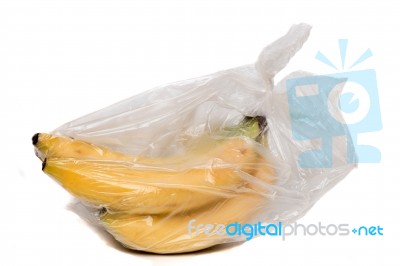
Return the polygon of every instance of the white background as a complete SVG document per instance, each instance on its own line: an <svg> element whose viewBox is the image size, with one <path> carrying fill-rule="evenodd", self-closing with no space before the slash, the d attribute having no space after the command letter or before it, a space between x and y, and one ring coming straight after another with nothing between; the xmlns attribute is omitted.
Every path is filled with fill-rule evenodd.
<svg viewBox="0 0 400 266"><path fill-rule="evenodd" d="M0 214L0 265L7 265L191 265L215 264L219 265L244 264L287 265L399 265L399 202L400 187L398 168L399 131L396 127L399 122L399 54L400 44L397 39L400 26L398 15L400 5L398 1L156 1L85 1L38 1L0 0L0 137L2 150L0 154L1 209ZM285 241L262 237L243 244L186 255L163 256L133 252L122 249L105 233L92 227L78 215L79 211L67 193L41 171L40 161L35 157L31 143L31 136L37 132L47 132L66 122L158 85L211 73L220 70L254 62L263 47L285 33L292 23L306 22L314 26L309 40L284 71L277 76L277 80L291 71L301 69L321 74L335 72L314 59L316 52L321 49L336 65L340 62L337 39L349 38L348 60L352 61L369 47L374 55L356 69L374 68L377 73L383 124L383 131L363 136L362 141L379 147L382 152L382 164L362 165L320 200L300 222L347 223L355 225L381 225L384 229L384 237L295 237Z"/></svg>

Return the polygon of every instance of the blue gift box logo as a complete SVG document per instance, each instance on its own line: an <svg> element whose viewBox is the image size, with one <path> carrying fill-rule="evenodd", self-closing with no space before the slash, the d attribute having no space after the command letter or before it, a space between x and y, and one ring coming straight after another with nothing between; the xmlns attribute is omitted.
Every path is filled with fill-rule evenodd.
<svg viewBox="0 0 400 266"><path fill-rule="evenodd" d="M316 76L310 76L288 79L286 83L292 132L292 136L295 141L314 140L319 139L321 143L319 150L310 150L302 152L299 156L299 166L303 168L327 168L332 167L332 141L334 137L343 136L347 139L347 163L379 163L381 159L380 150L374 146L358 144L358 134L382 130L382 125L376 76L376 72L370 68L366 70L340 72L332 74ZM350 86L350 91L342 91L337 106L332 106L331 98L335 89L340 88L344 82ZM343 69L345 63L347 40L340 39L339 45ZM369 48L351 65L350 69L373 55ZM318 51L316 59L338 70L322 53ZM334 114L342 113L346 119L346 123ZM309 93L299 93L299 88L308 88ZM340 109L335 112L333 108Z"/></svg>

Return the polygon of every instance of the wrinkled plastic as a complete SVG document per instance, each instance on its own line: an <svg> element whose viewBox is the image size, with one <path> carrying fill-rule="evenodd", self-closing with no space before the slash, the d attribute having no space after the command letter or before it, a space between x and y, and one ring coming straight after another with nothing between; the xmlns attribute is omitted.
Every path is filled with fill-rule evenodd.
<svg viewBox="0 0 400 266"><path fill-rule="evenodd" d="M89 207L95 209L99 223L127 248L157 253L178 253L199 250L218 244L245 240L246 236L232 236L215 233L208 234L204 228L197 228L196 235L190 233L189 224L228 224L237 222L242 224L267 223L291 223L306 213L318 199L352 170L356 164L348 164L345 159L349 147L337 145L332 152L332 159L336 164L329 168L301 168L298 163L298 154L311 149L314 144L309 142L297 142L293 140L286 91L286 80L295 77L312 75L304 72L294 72L275 85L273 79L301 47L309 35L310 27L304 23L292 27L287 34L264 49L255 64L238 67L206 76L162 86L145 92L65 124L50 134L35 135L34 140L37 155L43 160L43 170ZM312 124L312 118L298 116Z"/></svg>

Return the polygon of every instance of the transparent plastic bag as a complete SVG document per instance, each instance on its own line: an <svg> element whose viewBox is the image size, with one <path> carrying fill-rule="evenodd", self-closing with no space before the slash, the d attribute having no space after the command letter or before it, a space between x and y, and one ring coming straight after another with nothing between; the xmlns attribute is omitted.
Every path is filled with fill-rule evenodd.
<svg viewBox="0 0 400 266"><path fill-rule="evenodd" d="M65 124L50 134L36 134L33 139L37 155L43 162L43 171L52 177L73 195L94 211L100 224L127 248L157 253L179 253L193 251L224 243L247 240L247 235L231 235L226 229L230 224L276 223L291 223L300 217L329 189L348 174L355 165L346 163L346 147L336 147L332 155L336 165L332 168L300 168L296 157L299 153L310 149L311 143L293 142L285 85L288 78L311 75L303 72L293 73L275 86L272 78L283 68L307 39L310 29L309 25L299 24L292 27L287 34L264 49L255 64L234 68L206 76L158 87ZM299 115L299 119L308 119L310 124L319 122ZM343 120L343 129L347 129Z"/></svg>

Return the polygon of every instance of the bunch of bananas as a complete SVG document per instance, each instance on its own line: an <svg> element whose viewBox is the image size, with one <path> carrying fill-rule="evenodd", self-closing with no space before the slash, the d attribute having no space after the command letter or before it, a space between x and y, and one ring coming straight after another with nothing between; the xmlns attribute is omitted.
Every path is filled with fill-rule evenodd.
<svg viewBox="0 0 400 266"><path fill-rule="evenodd" d="M274 171L272 165L261 153L265 145L266 119L259 117L247 117L236 126L223 129L189 141L186 154L157 158L142 156L132 156L69 137L40 133L32 136L36 154L42 161L42 170L54 179L68 191L83 202L98 209L99 221L114 237L126 247L155 253L181 253L199 250L218 244L232 241L230 236L215 234L211 235L202 233L203 228L194 236L188 234L188 222L195 218L197 224L211 224L248 223L265 210L268 202L268 186L274 182Z"/></svg>

